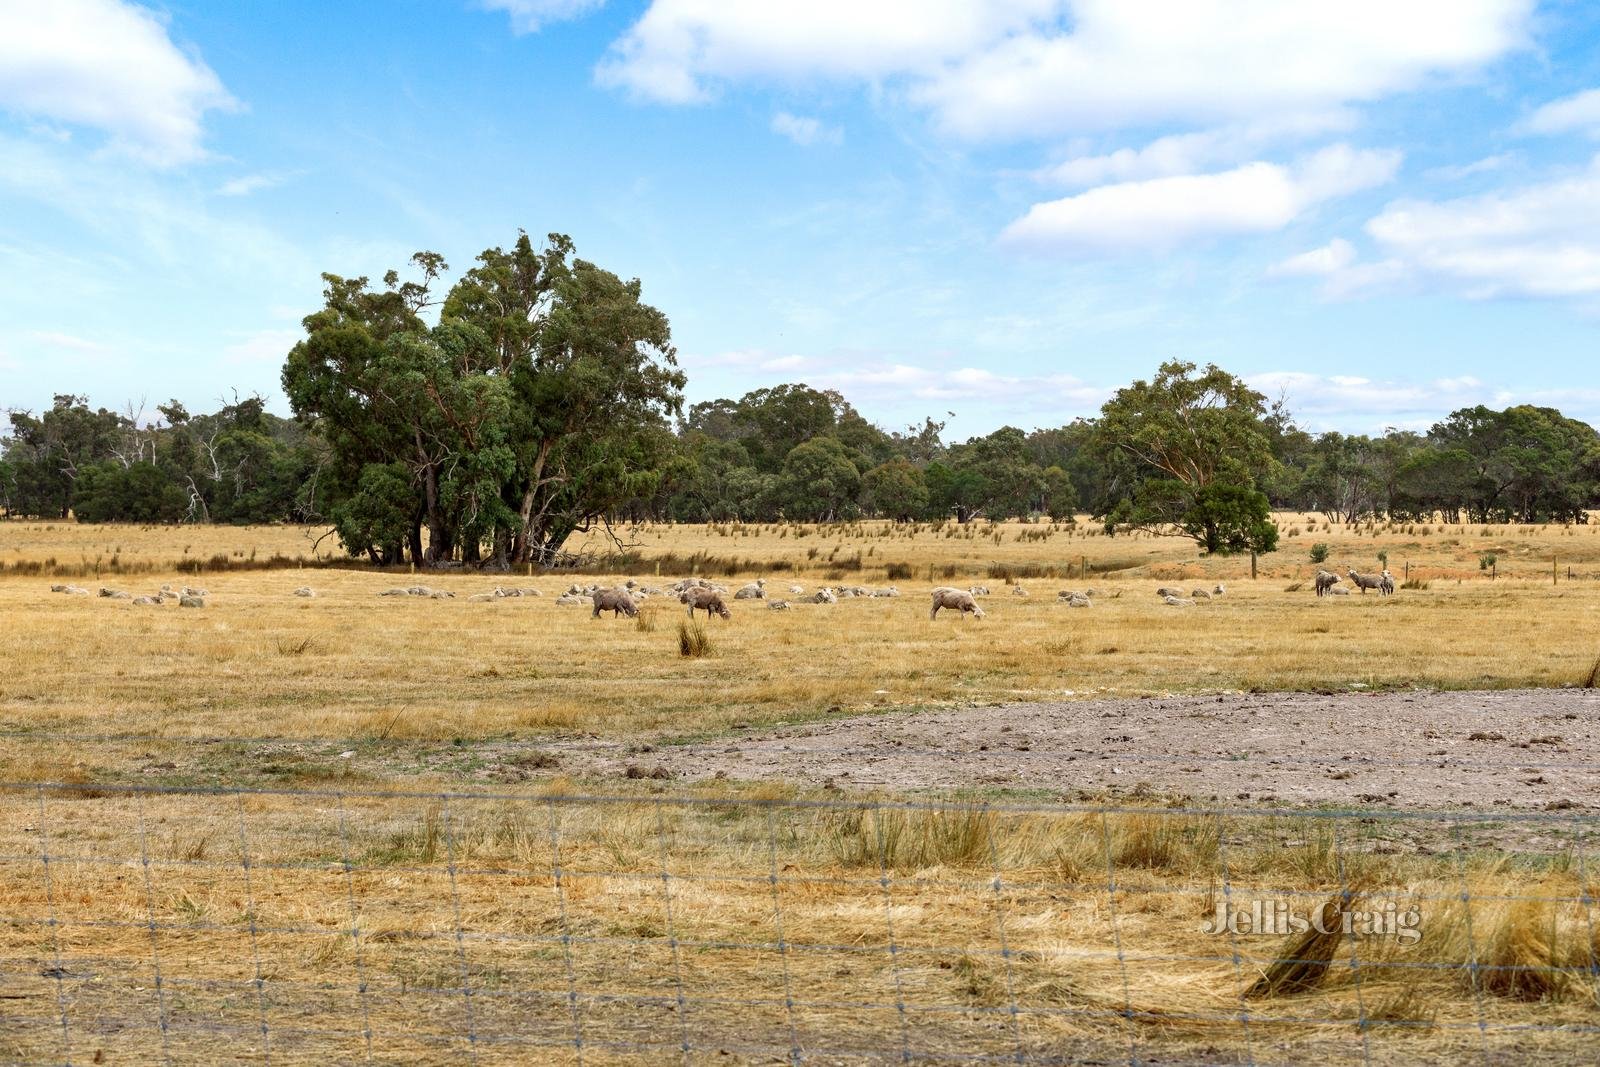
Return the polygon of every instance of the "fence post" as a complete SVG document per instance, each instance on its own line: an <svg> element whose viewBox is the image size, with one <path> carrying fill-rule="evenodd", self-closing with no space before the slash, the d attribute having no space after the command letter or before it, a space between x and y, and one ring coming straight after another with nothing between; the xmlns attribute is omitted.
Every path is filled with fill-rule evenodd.
<svg viewBox="0 0 1600 1067"><path fill-rule="evenodd" d="M1251 577L1253 581L1257 578L1257 554L1255 550L1252 550L1251 555Z"/></svg>

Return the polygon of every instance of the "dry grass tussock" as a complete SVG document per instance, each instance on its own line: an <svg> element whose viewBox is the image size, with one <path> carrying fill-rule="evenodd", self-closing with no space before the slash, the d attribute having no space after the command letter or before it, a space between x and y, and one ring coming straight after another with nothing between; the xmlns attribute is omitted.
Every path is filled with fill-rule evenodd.
<svg viewBox="0 0 1600 1067"><path fill-rule="evenodd" d="M88 1059L106 1041L127 1059L159 1056L163 1011L176 1060L241 1056L266 1022L277 1062L362 1058L368 1025L376 1058L435 1060L463 1051L469 1012L480 1061L570 1058L574 1027L609 1056L646 1062L687 1042L699 1057L731 1048L738 1063L756 1048L927 1057L1061 1053L1120 1060L1131 1048L1180 1060L1267 1047L1291 1062L1327 1043L1366 1040L1372 1062L1445 1062L1481 1052L1580 1063L1593 1049L1580 1027L1594 1024L1596 935L1579 899L1600 889L1568 855L1532 864L1468 847L1449 855L1390 854L1384 846L1418 829L1347 820L1343 847L1329 854L1327 830L1314 819L1117 813L673 802L645 796L602 804L510 799L158 795L93 799L57 791L7 794L0 806L0 846L9 856L0 939L8 970L0 1046L15 1059ZM1220 901L1287 900L1303 912L1391 903L1419 909L1421 939L1210 935L1201 929Z"/></svg>

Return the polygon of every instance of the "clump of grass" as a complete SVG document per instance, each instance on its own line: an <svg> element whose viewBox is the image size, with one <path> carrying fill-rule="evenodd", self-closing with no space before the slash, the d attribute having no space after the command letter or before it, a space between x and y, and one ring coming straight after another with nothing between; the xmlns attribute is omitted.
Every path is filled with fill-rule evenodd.
<svg viewBox="0 0 1600 1067"><path fill-rule="evenodd" d="M1593 689L1600 688L1600 657L1597 657L1582 682L1581 687L1587 689Z"/></svg>
<svg viewBox="0 0 1600 1067"><path fill-rule="evenodd" d="M1419 578L1414 578L1406 580L1402 584L1400 588L1410 590L1427 590L1431 583L1427 580Z"/></svg>
<svg viewBox="0 0 1600 1067"><path fill-rule="evenodd" d="M1293 995L1315 989L1327 974L1334 956L1345 935L1343 931L1344 914L1351 909L1352 893L1344 893L1322 904L1320 930L1317 924L1286 947L1283 954L1243 994L1247 998Z"/></svg>
<svg viewBox="0 0 1600 1067"><path fill-rule="evenodd" d="M910 581L913 577L913 570L911 564L900 562L886 564L886 580L893 581Z"/></svg>
<svg viewBox="0 0 1600 1067"><path fill-rule="evenodd" d="M635 617L635 630L642 633L650 633L656 630L656 621L654 615L649 612L640 610Z"/></svg>
<svg viewBox="0 0 1600 1067"><path fill-rule="evenodd" d="M714 654L714 644L703 626L694 622L680 622L678 628L678 644L680 656L690 658L700 658Z"/></svg>
<svg viewBox="0 0 1600 1067"><path fill-rule="evenodd" d="M1502 920L1491 929L1474 977L1486 991L1506 998L1530 1002L1559 999L1571 983L1572 972L1556 963L1554 952L1558 939L1554 909L1548 900L1529 899L1515 902Z"/></svg>
<svg viewBox="0 0 1600 1067"><path fill-rule="evenodd" d="M1304 587L1304 583L1300 581L1296 581L1291 583L1284 588L1284 592L1296 592L1301 591Z"/></svg>
<svg viewBox="0 0 1600 1067"><path fill-rule="evenodd" d="M289 656L297 656L302 655L314 648L315 643L313 637L307 636L299 639L281 637L276 640L277 649L280 655Z"/></svg>

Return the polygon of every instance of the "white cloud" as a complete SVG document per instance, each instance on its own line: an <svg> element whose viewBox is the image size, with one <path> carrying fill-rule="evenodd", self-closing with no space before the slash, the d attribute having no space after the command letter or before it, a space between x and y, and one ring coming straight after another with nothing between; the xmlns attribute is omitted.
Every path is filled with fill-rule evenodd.
<svg viewBox="0 0 1600 1067"><path fill-rule="evenodd" d="M1210 123L1309 114L1414 88L1432 75L1468 71L1523 43L1530 0L1421 0L1400 4L1371 0L1286 4L1276 0L1199 3L1192 0L1082 0L1071 5L1072 32L1016 34L992 48L978 51L913 91L949 131L970 138L1018 137L1169 122Z"/></svg>
<svg viewBox="0 0 1600 1067"><path fill-rule="evenodd" d="M1332 145L1304 158L1292 167L1257 161L1220 173L1179 176L1101 186L1073 196L1034 205L1026 215L1005 228L1001 241L1020 248L1166 248L1196 238L1278 230L1315 204L1391 181L1401 159L1394 151L1355 150L1345 145Z"/></svg>
<svg viewBox="0 0 1600 1067"><path fill-rule="evenodd" d="M1581 130L1588 132L1591 136L1600 134L1600 89L1592 89L1547 103L1539 108L1520 125L1523 130L1530 133L1552 135Z"/></svg>
<svg viewBox="0 0 1600 1067"><path fill-rule="evenodd" d="M1391 204L1366 224L1367 233L1391 256L1415 272L1457 289L1472 299L1503 296L1566 297L1600 294L1600 164L1600 160L1587 173L1487 194L1440 201L1401 200Z"/></svg>
<svg viewBox="0 0 1600 1067"><path fill-rule="evenodd" d="M52 348L87 354L101 354L110 350L105 344L75 335L56 331L32 331L29 336L34 341L42 345Z"/></svg>
<svg viewBox="0 0 1600 1067"><path fill-rule="evenodd" d="M224 361L233 365L261 365L280 366L292 347L306 337L304 329L270 329L257 332L224 347L222 355Z"/></svg>
<svg viewBox="0 0 1600 1067"><path fill-rule="evenodd" d="M507 12L510 17L513 32L519 35L533 33L550 23L578 18L603 6L606 0L481 0L483 9Z"/></svg>
<svg viewBox="0 0 1600 1067"><path fill-rule="evenodd" d="M757 5L716 0L655 0L596 70L601 83L668 104L706 101L728 82L890 84L950 132L969 139L1026 138L1172 122L1208 126L1329 113L1344 105L1418 87L1433 76L1465 73L1525 43L1532 0L1351 0L1286 4L1278 0L919 0L771 0Z"/></svg>
<svg viewBox="0 0 1600 1067"><path fill-rule="evenodd" d="M1503 404L1519 402L1504 390L1497 390L1472 376L1445 377L1421 381L1401 379L1371 379L1359 376L1325 376L1307 372L1283 371L1246 376L1249 386L1271 397L1285 396L1297 419L1312 430L1338 428L1353 432L1378 431L1388 426L1423 430L1453 410L1477 404Z"/></svg>
<svg viewBox="0 0 1600 1067"><path fill-rule="evenodd" d="M1335 238L1326 245L1287 258L1269 268L1269 274L1276 276L1327 276L1339 272L1354 262L1356 255L1353 245L1341 238Z"/></svg>
<svg viewBox="0 0 1600 1067"><path fill-rule="evenodd" d="M121 0L0 0L0 107L31 120L94 128L108 135L112 147L156 166L175 166L204 158L202 122L207 111L237 107L214 72L192 51L175 45L162 18L144 7Z"/></svg>
<svg viewBox="0 0 1600 1067"><path fill-rule="evenodd" d="M280 178L270 175L258 173L240 176L224 182L217 190L218 195L230 197L243 197L274 186L281 182Z"/></svg>
<svg viewBox="0 0 1600 1067"><path fill-rule="evenodd" d="M821 143L837 145L842 142L842 131L837 127L826 125L816 118L799 116L781 111L773 116L771 123L772 130L801 146L809 146Z"/></svg>
<svg viewBox="0 0 1600 1067"><path fill-rule="evenodd" d="M1474 175L1502 170L1516 163L1519 159L1514 153L1503 153L1482 158L1466 164L1433 168L1426 172L1426 177L1442 180L1457 180Z"/></svg>
<svg viewBox="0 0 1600 1067"><path fill-rule="evenodd" d="M1302 137L1353 126L1353 115L1345 109L1338 109L1324 113L1299 116L1290 121L1237 123L1214 129L1164 136L1139 149L1121 148L1111 153L1071 158L1046 168L1035 174L1041 181L1071 187L1094 186L1110 181L1125 181L1194 173L1212 165L1232 163L1247 159L1278 139Z"/></svg>
<svg viewBox="0 0 1600 1067"><path fill-rule="evenodd" d="M1061 12L1062 0L765 0L761 3L730 3L725 0L653 0L645 14L613 47L596 72L602 84L665 103L691 103L709 100L722 83L742 81L801 83L815 80L870 83L910 73L931 75L942 65Z"/></svg>

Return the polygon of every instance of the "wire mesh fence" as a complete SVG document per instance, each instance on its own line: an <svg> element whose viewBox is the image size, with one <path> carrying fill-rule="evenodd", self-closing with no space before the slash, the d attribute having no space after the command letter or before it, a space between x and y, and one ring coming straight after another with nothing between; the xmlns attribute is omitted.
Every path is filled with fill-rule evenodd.
<svg viewBox="0 0 1600 1067"><path fill-rule="evenodd" d="M1582 811L1463 813L1041 803L971 804L670 791L622 795L162 787L135 783L0 783L0 1057L16 1062L822 1062L1206 1063L1591 1061L1600 1036L1600 926L1596 926L1595 817Z"/></svg>

